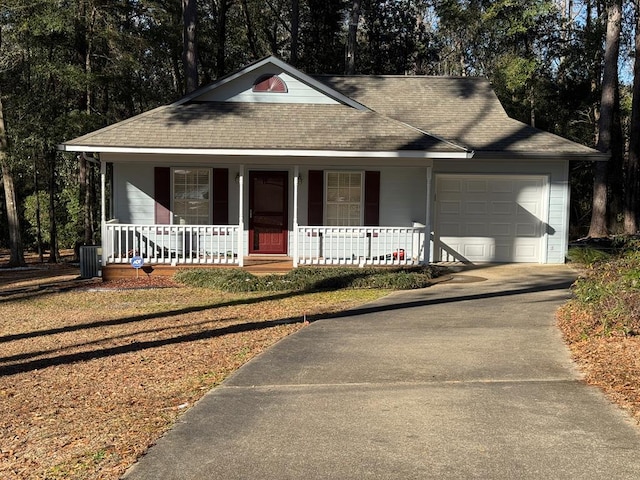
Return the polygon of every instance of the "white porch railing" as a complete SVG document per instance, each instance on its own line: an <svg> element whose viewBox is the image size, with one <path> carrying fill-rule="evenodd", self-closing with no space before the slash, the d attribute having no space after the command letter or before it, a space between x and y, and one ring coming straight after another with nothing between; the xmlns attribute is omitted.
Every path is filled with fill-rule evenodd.
<svg viewBox="0 0 640 480"><path fill-rule="evenodd" d="M350 265L359 266L416 265L424 262L425 229L412 227L338 227L316 226L299 226L295 236L298 243L297 256L294 260L294 265Z"/></svg>
<svg viewBox="0 0 640 480"><path fill-rule="evenodd" d="M142 225L107 223L105 227L105 239L103 243L103 258L106 264L129 264L134 256L141 256L146 264L195 265L217 264L240 265L243 253L239 253L240 227L236 225L213 226L207 225ZM413 227L349 227L299 226L294 236L296 243L293 265L401 266L422 264L425 260L425 229Z"/></svg>
<svg viewBox="0 0 640 480"><path fill-rule="evenodd" d="M238 241L239 225L214 226L208 225L138 225L106 223L105 228L105 236L103 256L107 264L130 263L133 256L141 256L145 263L178 265L189 264L239 264L238 249Z"/></svg>

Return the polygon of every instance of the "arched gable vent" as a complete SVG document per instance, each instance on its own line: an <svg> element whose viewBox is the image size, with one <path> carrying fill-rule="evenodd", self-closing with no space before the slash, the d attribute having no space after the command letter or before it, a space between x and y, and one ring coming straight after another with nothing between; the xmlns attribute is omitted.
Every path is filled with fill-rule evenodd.
<svg viewBox="0 0 640 480"><path fill-rule="evenodd" d="M272 74L267 74L259 77L253 85L252 92L288 93L288 89L286 84L279 76Z"/></svg>

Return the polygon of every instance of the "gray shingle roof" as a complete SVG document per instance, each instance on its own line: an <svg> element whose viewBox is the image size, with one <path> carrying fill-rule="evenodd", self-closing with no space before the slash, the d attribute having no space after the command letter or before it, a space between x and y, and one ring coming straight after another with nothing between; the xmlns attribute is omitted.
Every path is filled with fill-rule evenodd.
<svg viewBox="0 0 640 480"><path fill-rule="evenodd" d="M525 154L556 154L581 155L598 154L595 150L552 134L531 127L508 116L486 79L477 77L380 76L317 76L315 78L381 114L401 120L427 132L480 152L516 153Z"/></svg>
<svg viewBox="0 0 640 480"><path fill-rule="evenodd" d="M414 128L374 112L364 112L342 105L284 104L270 103L230 103L208 102L165 106L67 142L66 145L75 145L135 147L213 149L275 149L373 151L422 151L463 153L464 149L421 132Z"/></svg>
<svg viewBox="0 0 640 480"><path fill-rule="evenodd" d="M603 159L603 155L595 150L531 127L508 117L487 80L474 77L384 76L308 76L270 56L190 95L173 104L158 108L67 142L62 147L67 150L87 149L100 152L107 148L199 149L216 150L276 150L370 152L421 152L462 155L473 150L476 156L506 156L510 158L535 156ZM337 101L332 105L289 103L196 102L202 91L211 91L271 62L286 71L308 86Z"/></svg>

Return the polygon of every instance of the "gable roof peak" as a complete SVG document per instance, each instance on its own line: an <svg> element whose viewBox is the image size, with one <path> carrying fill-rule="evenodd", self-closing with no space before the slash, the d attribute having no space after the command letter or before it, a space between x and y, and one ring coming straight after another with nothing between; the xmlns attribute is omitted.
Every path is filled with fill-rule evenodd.
<svg viewBox="0 0 640 480"><path fill-rule="evenodd" d="M256 61L235 72L229 74L218 79L212 83L202 87L184 96L170 105L177 106L185 104L195 100L219 88L254 72L268 65L272 65L275 69L286 73L290 76L336 101L360 111L370 111L369 108L326 84L315 79L275 56L270 55Z"/></svg>

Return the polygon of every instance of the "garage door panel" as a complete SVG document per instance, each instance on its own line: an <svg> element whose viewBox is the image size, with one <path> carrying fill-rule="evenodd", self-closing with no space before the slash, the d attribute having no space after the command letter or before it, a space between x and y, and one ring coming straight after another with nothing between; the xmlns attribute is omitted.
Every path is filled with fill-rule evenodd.
<svg viewBox="0 0 640 480"><path fill-rule="evenodd" d="M488 235L488 225L484 223L473 223L469 222L464 225L465 236L470 237L484 237Z"/></svg>
<svg viewBox="0 0 640 480"><path fill-rule="evenodd" d="M510 245L495 245L493 255L494 258L507 258L511 257L512 253L512 249Z"/></svg>
<svg viewBox="0 0 640 480"><path fill-rule="evenodd" d="M533 215L537 217L540 213L539 211L540 207L540 204L535 202L520 202L517 206L517 215Z"/></svg>
<svg viewBox="0 0 640 480"><path fill-rule="evenodd" d="M488 213L487 203L486 200L478 201L475 200L465 203L465 214L472 215L483 215Z"/></svg>
<svg viewBox="0 0 640 480"><path fill-rule="evenodd" d="M490 191L493 193L513 193L513 183L508 180L491 180L490 183Z"/></svg>
<svg viewBox="0 0 640 480"><path fill-rule="evenodd" d="M457 237L462 235L461 229L462 225L459 223L442 223L440 226L440 232L443 237Z"/></svg>
<svg viewBox="0 0 640 480"><path fill-rule="evenodd" d="M458 201L441 201L439 207L440 213L445 214L459 215L461 211L461 203Z"/></svg>
<svg viewBox="0 0 640 480"><path fill-rule="evenodd" d="M491 213L495 215L512 215L514 212L514 206L513 202L505 201L491 201Z"/></svg>
<svg viewBox="0 0 640 480"><path fill-rule="evenodd" d="M458 193L462 191L462 184L461 180L453 179L443 179L439 186L441 192L444 193L450 192L454 192Z"/></svg>
<svg viewBox="0 0 640 480"><path fill-rule="evenodd" d="M538 226L528 223L526 224L516 224L515 229L515 237L539 237Z"/></svg>
<svg viewBox="0 0 640 480"><path fill-rule="evenodd" d="M436 213L435 226L437 254L444 259L455 259L476 262L540 262L543 231L541 217L545 205L546 177L502 176L453 174L438 176L436 182Z"/></svg>
<svg viewBox="0 0 640 480"><path fill-rule="evenodd" d="M536 254L536 250L533 246L529 245L521 245L523 246L516 245L515 249L516 251L516 255L527 258L531 258L531 261L535 261Z"/></svg>
<svg viewBox="0 0 640 480"><path fill-rule="evenodd" d="M465 258L474 258L485 257L491 253L487 249L491 247L487 245L482 241L476 243L468 243L464 244L464 254Z"/></svg>
<svg viewBox="0 0 640 480"><path fill-rule="evenodd" d="M492 223L490 226L490 230L495 237L512 237L512 225L503 223Z"/></svg>
<svg viewBox="0 0 640 480"><path fill-rule="evenodd" d="M466 182L465 187L463 187L464 191L471 193L486 193L488 189L487 180L471 180Z"/></svg>

